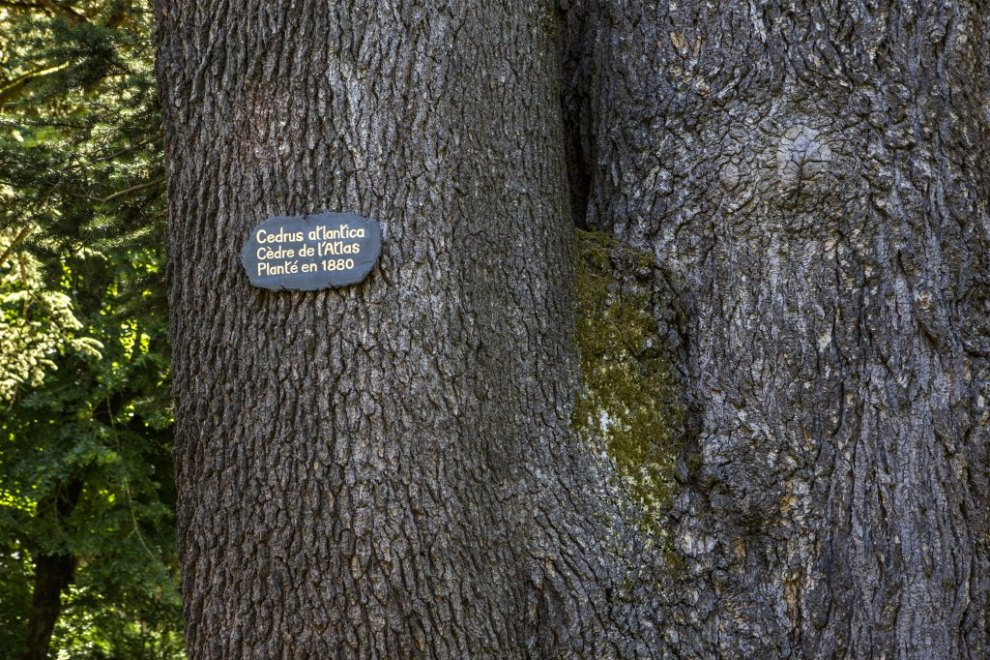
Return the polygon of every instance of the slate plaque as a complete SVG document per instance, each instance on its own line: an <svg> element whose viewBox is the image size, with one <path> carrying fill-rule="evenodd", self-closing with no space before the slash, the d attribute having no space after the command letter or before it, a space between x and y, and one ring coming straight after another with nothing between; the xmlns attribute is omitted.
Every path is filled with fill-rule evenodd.
<svg viewBox="0 0 990 660"><path fill-rule="evenodd" d="M253 229L241 252L241 260L253 286L274 290L315 290L355 284L365 279L376 263L381 251L381 232L378 222L352 214L328 213L299 216L278 216L267 219Z"/></svg>

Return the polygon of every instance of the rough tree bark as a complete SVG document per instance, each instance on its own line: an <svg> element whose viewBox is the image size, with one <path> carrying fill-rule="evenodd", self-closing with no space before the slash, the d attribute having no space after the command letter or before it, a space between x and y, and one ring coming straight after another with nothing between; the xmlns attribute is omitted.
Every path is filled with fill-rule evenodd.
<svg viewBox="0 0 990 660"><path fill-rule="evenodd" d="M684 2L673 5L610 0L555 6L528 2L422 4L355 0L342 3L164 2L157 1L160 89L166 113L180 544L189 647L193 657L571 657L815 655L979 656L988 652L987 520L990 196L987 11L971 2ZM692 412L680 494L671 516L675 562L641 548L601 465L570 434L570 408L576 389L570 219L652 250L660 267L658 320L671 308L684 309L682 371ZM249 288L236 256L251 227L268 215L348 210L381 220L385 237L382 262L366 283L342 291L284 294Z"/></svg>
<svg viewBox="0 0 990 660"><path fill-rule="evenodd" d="M587 193L585 222L653 251L686 314L689 392L695 413L690 482L675 507L677 550L687 559L668 636L683 654L941 657L984 657L988 651L988 419L990 336L990 39L987 5L963 0L932 1L633 2L606 0L579 5L568 16L567 103L573 157Z"/></svg>
<svg viewBox="0 0 990 660"><path fill-rule="evenodd" d="M350 3L158 3L160 87L166 115L170 213L170 276L176 392L178 517L189 647L193 657L282 657L379 656L509 657L522 654L547 655L606 643L609 571L584 515L587 489L570 489L587 474L569 441L568 405L574 388L569 230L551 14L537 3L453 3L445 8L370 0ZM384 235L382 260L367 282L345 290L285 295L249 288L236 256L251 227L266 216L344 209L381 220Z"/></svg>

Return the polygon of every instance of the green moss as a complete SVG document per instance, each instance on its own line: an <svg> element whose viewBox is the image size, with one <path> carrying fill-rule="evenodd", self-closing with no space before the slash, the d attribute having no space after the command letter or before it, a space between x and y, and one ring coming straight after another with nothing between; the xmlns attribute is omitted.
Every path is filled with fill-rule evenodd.
<svg viewBox="0 0 990 660"><path fill-rule="evenodd" d="M679 389L653 314L649 278L654 272L652 255L630 248L604 233L577 231L577 291L579 307L577 340L580 351L581 389L575 405L573 423L578 435L597 446L603 445L617 467L623 489L643 508L643 527L656 529L670 505L675 485L673 476L684 412Z"/></svg>

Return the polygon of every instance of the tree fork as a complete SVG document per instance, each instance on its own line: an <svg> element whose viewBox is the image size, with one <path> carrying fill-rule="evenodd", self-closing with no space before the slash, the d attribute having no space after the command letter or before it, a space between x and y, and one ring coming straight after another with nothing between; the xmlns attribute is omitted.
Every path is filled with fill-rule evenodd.
<svg viewBox="0 0 990 660"><path fill-rule="evenodd" d="M987 456L990 244L987 99L990 18L977 2L855 3L848 12L806 2L629 3L579 1L555 16L550 5L492 3L430 10L417 3L157 5L160 91L166 111L170 212L170 288L176 384L178 515L189 645L194 657L265 655L441 656L873 655L979 657L988 649ZM678 330L691 417L681 492L671 515L677 572L643 548L618 514L605 476L571 437L569 410L575 390L570 229L572 211L579 225L602 229L654 255L686 326ZM286 295L249 289L235 259L248 230L267 215L347 210L380 220L386 234L381 265L363 285L346 290Z"/></svg>

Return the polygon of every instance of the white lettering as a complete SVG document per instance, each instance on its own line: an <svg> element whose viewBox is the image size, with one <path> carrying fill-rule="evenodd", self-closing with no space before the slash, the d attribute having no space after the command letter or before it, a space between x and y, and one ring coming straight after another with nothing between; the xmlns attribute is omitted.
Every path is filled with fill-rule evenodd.
<svg viewBox="0 0 990 660"><path fill-rule="evenodd" d="M256 240L260 243L273 243L296 242L304 242L304 232L287 232L280 226L278 233L272 234L263 229L259 229L256 234Z"/></svg>

